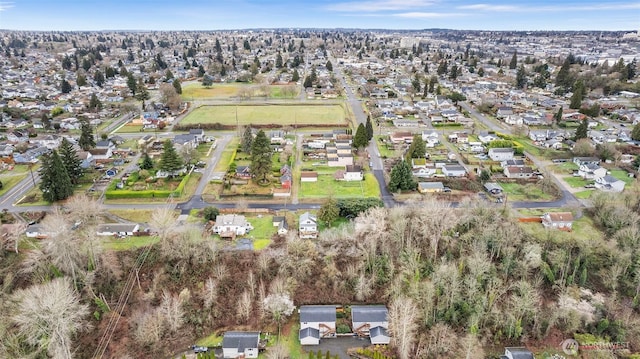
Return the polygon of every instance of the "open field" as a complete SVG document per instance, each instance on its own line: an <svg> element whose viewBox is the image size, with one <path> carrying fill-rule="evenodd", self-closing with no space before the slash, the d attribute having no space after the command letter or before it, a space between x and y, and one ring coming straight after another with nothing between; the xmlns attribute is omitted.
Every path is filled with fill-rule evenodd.
<svg viewBox="0 0 640 359"><path fill-rule="evenodd" d="M112 209L108 211L112 214L129 221L139 223L148 223L151 219L152 213L154 212L153 210L137 209Z"/></svg>
<svg viewBox="0 0 640 359"><path fill-rule="evenodd" d="M241 91L244 96L258 97L281 98L291 97L291 94L282 90L288 86L296 86L294 85L261 85L237 83L221 84L215 84L209 87L204 87L200 82L185 84L182 88L183 91L181 96L183 100L187 101L203 99L225 99L239 97ZM298 87L293 94L294 97L298 95ZM265 90L269 91L265 97Z"/></svg>
<svg viewBox="0 0 640 359"><path fill-rule="evenodd" d="M595 180L590 180L584 179L581 177L576 177L570 176L572 177L565 177L563 178L565 182L569 184L572 188L582 188L586 185L588 184L592 184Z"/></svg>
<svg viewBox="0 0 640 359"><path fill-rule="evenodd" d="M615 169L610 171L611 172L611 176L622 181L626 183L626 185L629 185L635 181L635 178L629 176L627 172L623 170L619 169Z"/></svg>
<svg viewBox="0 0 640 359"><path fill-rule="evenodd" d="M555 199L552 195L545 193L535 184L529 184L523 185L515 183L500 183L500 185L508 196L508 201L549 201Z"/></svg>
<svg viewBox="0 0 640 359"><path fill-rule="evenodd" d="M327 104L325 105L241 105L202 106L195 109L180 122L181 125L216 123L227 126L262 125L269 125L273 124L284 125L346 125L344 108L338 104Z"/></svg>
<svg viewBox="0 0 640 359"><path fill-rule="evenodd" d="M372 197L380 197L380 192L378 182L371 173L365 173L363 181L355 181L351 182L341 181L336 181L333 177L333 173L329 174L325 174L319 173L317 182L308 182L300 183L300 189L299 194L300 198L325 198L331 196L335 198Z"/></svg>

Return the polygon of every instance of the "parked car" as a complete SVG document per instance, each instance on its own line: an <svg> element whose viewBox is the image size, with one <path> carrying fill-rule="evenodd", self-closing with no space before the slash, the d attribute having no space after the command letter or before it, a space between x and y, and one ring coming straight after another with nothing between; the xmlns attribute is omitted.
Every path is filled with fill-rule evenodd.
<svg viewBox="0 0 640 359"><path fill-rule="evenodd" d="M450 192L452 191L451 188L447 187L444 187L443 190L443 192Z"/></svg>
<svg viewBox="0 0 640 359"><path fill-rule="evenodd" d="M588 184L583 187L589 189L592 188L596 188L595 184Z"/></svg>
<svg viewBox="0 0 640 359"><path fill-rule="evenodd" d="M208 352L209 348L208 347L193 345L192 344L191 348L194 352L195 354Z"/></svg>

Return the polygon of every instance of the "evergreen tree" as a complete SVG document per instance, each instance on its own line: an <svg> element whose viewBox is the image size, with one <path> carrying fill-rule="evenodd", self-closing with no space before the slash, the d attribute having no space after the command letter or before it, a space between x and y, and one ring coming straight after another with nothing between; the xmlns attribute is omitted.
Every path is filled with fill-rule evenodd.
<svg viewBox="0 0 640 359"><path fill-rule="evenodd" d="M82 149L86 151L96 146L93 132L93 126L86 120L81 121L81 132L78 144Z"/></svg>
<svg viewBox="0 0 640 359"><path fill-rule="evenodd" d="M253 138L252 130L250 126L247 126L244 131L243 133L242 142L242 151L249 154L251 153Z"/></svg>
<svg viewBox="0 0 640 359"><path fill-rule="evenodd" d="M72 88L69 82L65 79L64 78L61 82L60 88L62 93L66 94L71 92Z"/></svg>
<svg viewBox="0 0 640 359"><path fill-rule="evenodd" d="M174 79L172 83L173 86L176 91L177 94L182 94L182 89L181 84L179 80L180 79Z"/></svg>
<svg viewBox="0 0 640 359"><path fill-rule="evenodd" d="M140 169L147 170L149 170L153 169L154 165L153 161L150 156L146 153L145 152L142 163L140 165Z"/></svg>
<svg viewBox="0 0 640 359"><path fill-rule="evenodd" d="M177 152L171 140L168 139L163 142L163 152L160 159L158 167L161 170L167 172L171 175L174 172L183 169L184 164L182 159Z"/></svg>
<svg viewBox="0 0 640 359"><path fill-rule="evenodd" d="M97 97L95 93L92 93L89 104L88 106L89 110L94 110L96 111L102 108L102 104L100 100Z"/></svg>
<svg viewBox="0 0 640 359"><path fill-rule="evenodd" d="M130 73L128 73L127 76L127 85L133 95L135 96L137 89L137 85L135 77Z"/></svg>
<svg viewBox="0 0 640 359"><path fill-rule="evenodd" d="M358 125L353 141L353 146L356 148L363 148L367 146L368 144L367 133L364 125L362 123Z"/></svg>
<svg viewBox="0 0 640 359"><path fill-rule="evenodd" d="M635 125L630 135L632 139L636 141L640 141L640 123L639 123Z"/></svg>
<svg viewBox="0 0 640 359"><path fill-rule="evenodd" d="M263 130L260 130L255 138L252 142L251 153L251 163L250 168L251 174L255 177L257 181L263 183L267 182L267 175L271 170L271 154L272 154L270 142Z"/></svg>
<svg viewBox="0 0 640 359"><path fill-rule="evenodd" d="M568 106L572 109L578 109L581 107L583 98L584 98L585 92L585 88L583 83L582 80L577 80L573 88L573 93L570 100L570 105Z"/></svg>
<svg viewBox="0 0 640 359"><path fill-rule="evenodd" d="M330 227L332 222L339 218L340 209L339 209L337 201L333 197L329 197L322 205L318 212L318 220L325 223L326 227Z"/></svg>
<svg viewBox="0 0 640 359"><path fill-rule="evenodd" d="M41 182L39 187L43 195L43 199L49 202L53 202L65 199L69 197L73 194L73 188L72 183L63 163L57 151L53 150L51 154L44 155L42 158L42 164L40 171Z"/></svg>
<svg viewBox="0 0 640 359"><path fill-rule="evenodd" d="M280 53L281 52L278 52L276 57L275 64L276 68L278 68L278 69L283 67L283 59Z"/></svg>
<svg viewBox="0 0 640 359"><path fill-rule="evenodd" d="M79 87L86 86L87 84L86 76L82 75L83 74L78 74L76 80L76 85Z"/></svg>
<svg viewBox="0 0 640 359"><path fill-rule="evenodd" d="M568 58L566 58L557 75L556 76L556 83L555 81L556 86L560 86L565 88L569 88L571 86L570 71L570 62Z"/></svg>
<svg viewBox="0 0 640 359"><path fill-rule="evenodd" d="M449 74L449 78L453 80L454 80L458 77L459 73L459 70L457 65L455 64L454 63L451 67Z"/></svg>
<svg viewBox="0 0 640 359"><path fill-rule="evenodd" d="M585 118L576 129L575 135L574 137L574 141L578 141L580 139L587 138L588 136L588 122L586 118Z"/></svg>
<svg viewBox="0 0 640 359"><path fill-rule="evenodd" d="M331 62L329 61L327 61L326 66L327 70L331 72L333 71L333 66Z"/></svg>
<svg viewBox="0 0 640 359"><path fill-rule="evenodd" d="M304 88L309 88L313 86L313 83L310 76L306 76L303 84Z"/></svg>
<svg viewBox="0 0 640 359"><path fill-rule="evenodd" d="M516 69L517 65L517 52L514 52L514 53L509 64L509 69Z"/></svg>
<svg viewBox="0 0 640 359"><path fill-rule="evenodd" d="M101 71L97 70L96 71L94 74L94 81L98 87L102 87L103 84L105 80L104 76Z"/></svg>
<svg viewBox="0 0 640 359"><path fill-rule="evenodd" d="M560 107L557 112L554 116L554 120L556 124L560 124L562 120L563 113L563 109L564 108Z"/></svg>
<svg viewBox="0 0 640 359"><path fill-rule="evenodd" d="M410 166L406 161L402 160L394 166L390 174L389 191L396 192L404 190L413 190L416 186Z"/></svg>
<svg viewBox="0 0 640 359"><path fill-rule="evenodd" d="M141 101L143 109L144 109L144 102L150 98L149 92L148 91L141 77L138 81L136 88L136 92L135 96L137 100Z"/></svg>
<svg viewBox="0 0 640 359"><path fill-rule="evenodd" d="M516 87L520 89L524 89L527 83L527 79L526 74L524 67L524 65L520 65L520 66L517 71L516 80Z"/></svg>
<svg viewBox="0 0 640 359"><path fill-rule="evenodd" d="M297 69L294 69L292 76L292 81L295 82L299 81L300 77L298 72Z"/></svg>
<svg viewBox="0 0 640 359"><path fill-rule="evenodd" d="M367 116L366 125L365 125L367 137L368 141L369 141L373 138L374 134L374 130L372 124L370 116Z"/></svg>
<svg viewBox="0 0 640 359"><path fill-rule="evenodd" d="M174 77L174 76L171 70L169 69L167 69L165 73L165 77L167 80L175 78Z"/></svg>
<svg viewBox="0 0 640 359"><path fill-rule="evenodd" d="M81 165L82 162L79 158L72 144L64 137L59 147L59 154L62 161L65 169L72 183L73 184L77 184L84 171Z"/></svg>
<svg viewBox="0 0 640 359"><path fill-rule="evenodd" d="M405 158L409 161L413 158L424 158L426 154L426 145L422 138L421 134L417 134L413 136L413 140L407 151Z"/></svg>
<svg viewBox="0 0 640 359"><path fill-rule="evenodd" d="M485 72L484 68L480 67L478 70L478 72L477 72L479 77L484 77L485 73Z"/></svg>

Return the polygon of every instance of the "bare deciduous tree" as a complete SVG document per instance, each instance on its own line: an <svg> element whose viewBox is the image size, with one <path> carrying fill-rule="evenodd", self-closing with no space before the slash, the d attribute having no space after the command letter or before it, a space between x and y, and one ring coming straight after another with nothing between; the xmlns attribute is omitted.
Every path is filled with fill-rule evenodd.
<svg viewBox="0 0 640 359"><path fill-rule="evenodd" d="M391 302L388 315L389 323L389 331L392 336L393 344L397 350L400 359L407 359L412 358L412 354L414 343L416 338L417 324L417 307L411 298L402 296L395 299Z"/></svg>
<svg viewBox="0 0 640 359"><path fill-rule="evenodd" d="M182 325L184 321L184 311L182 307L183 301L179 296L172 295L168 292L164 291L162 297L162 301L159 309L168 327L171 332L176 332Z"/></svg>
<svg viewBox="0 0 640 359"><path fill-rule="evenodd" d="M175 224L176 220L176 215L174 211L168 207L160 207L153 211L150 222L151 227L155 229L158 233L160 237L161 241L164 241Z"/></svg>
<svg viewBox="0 0 640 359"><path fill-rule="evenodd" d="M236 309L238 318L242 321L246 321L250 317L253 306L253 299L251 295L248 290L245 290L237 301L237 305Z"/></svg>
<svg viewBox="0 0 640 359"><path fill-rule="evenodd" d="M69 211L69 217L74 221L79 221L85 223L91 223L96 221L103 212L103 207L101 203L94 199L83 194L73 196L65 202L65 206Z"/></svg>
<svg viewBox="0 0 640 359"><path fill-rule="evenodd" d="M88 313L88 307L80 303L78 294L74 290L68 278L57 278L47 283L35 285L23 290L16 291L13 296L16 306L12 319L17 325L21 334L25 337L29 344L44 349L52 358L72 358L72 336L86 328L85 317Z"/></svg>
<svg viewBox="0 0 640 359"><path fill-rule="evenodd" d="M262 304L265 312L269 313L274 320L278 325L278 335L280 335L280 326L283 319L289 316L293 313L295 306L293 302L288 295L284 294L269 294L264 300Z"/></svg>

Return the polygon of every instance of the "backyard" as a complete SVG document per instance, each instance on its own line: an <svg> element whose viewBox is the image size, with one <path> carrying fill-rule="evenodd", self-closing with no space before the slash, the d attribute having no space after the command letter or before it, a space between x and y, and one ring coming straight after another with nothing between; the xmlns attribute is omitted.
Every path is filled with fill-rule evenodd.
<svg viewBox="0 0 640 359"><path fill-rule="evenodd" d="M246 90L250 91L253 90L253 96L259 97L260 96L264 97L263 88L268 88L270 92L269 91L268 98L283 98L292 96L286 94L283 88L290 85L267 85L267 87L255 85L238 83L224 84L215 84L208 87L202 86L201 82L193 82L182 86L182 99L188 101L203 99L210 99L214 98L221 99L238 97L240 92ZM295 93L292 95L297 96L297 88Z"/></svg>
<svg viewBox="0 0 640 359"><path fill-rule="evenodd" d="M553 195L543 192L541 188L534 183L525 184L511 183L500 183L500 185L503 189L503 192L506 194L509 201L550 201L556 199Z"/></svg>
<svg viewBox="0 0 640 359"><path fill-rule="evenodd" d="M380 197L379 185L375 177L370 173L365 173L363 181L338 181L333 178L335 170L330 172L322 171L318 171L318 178L317 182L306 182L300 183L299 198L315 199L324 198L331 196L335 198L351 198L358 197L362 198L371 197Z"/></svg>
<svg viewBox="0 0 640 359"><path fill-rule="evenodd" d="M339 104L322 104L320 105L237 105L202 106L195 109L179 123L183 125L217 123L228 126L265 125L277 124L282 126L309 125L326 125L347 126L345 119L346 115L343 106Z"/></svg>

